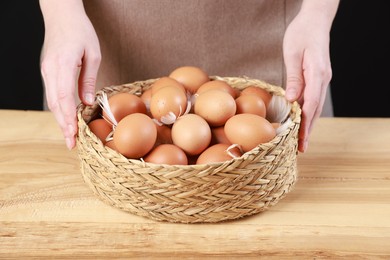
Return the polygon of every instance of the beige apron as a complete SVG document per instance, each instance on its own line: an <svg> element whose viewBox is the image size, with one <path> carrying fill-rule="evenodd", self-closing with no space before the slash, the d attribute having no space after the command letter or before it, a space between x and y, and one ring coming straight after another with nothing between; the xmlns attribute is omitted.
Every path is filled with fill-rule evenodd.
<svg viewBox="0 0 390 260"><path fill-rule="evenodd" d="M102 61L97 82L99 88L107 85L124 83L167 75L170 71L179 66L186 65L193 65L201 67L211 75L228 76L246 76L261 79L280 86L283 82L282 41L285 29L291 18L295 16L300 7L300 1L284 0L271 1L267 0L139 0L85 0L84 4L87 12L97 32L101 46L102 54Z"/></svg>
<svg viewBox="0 0 390 260"><path fill-rule="evenodd" d="M264 80L270 83L284 87L284 63L282 55L282 47L283 37L286 27L300 9L301 0L192 0L84 0L85 9L95 28L101 45L102 59L97 79L97 89L107 86L154 78L167 75L177 67L185 65L193 65L203 68L209 75L230 76L246 76Z"/></svg>

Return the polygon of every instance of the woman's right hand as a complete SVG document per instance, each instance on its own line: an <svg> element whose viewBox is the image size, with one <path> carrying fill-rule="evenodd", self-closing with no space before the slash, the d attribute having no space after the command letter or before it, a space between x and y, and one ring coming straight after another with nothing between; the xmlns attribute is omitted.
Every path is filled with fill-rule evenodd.
<svg viewBox="0 0 390 260"><path fill-rule="evenodd" d="M100 45L95 31L92 24L86 14L81 0L70 0L62 1L40 0L40 6L44 18L45 28L45 36L41 59L41 71L44 83L47 102L49 108L53 113L63 133L68 149L72 149L75 145L75 136L77 132L76 103L75 89L78 85L78 94L81 101L86 104L93 104L95 96L95 87L96 79L101 59Z"/></svg>

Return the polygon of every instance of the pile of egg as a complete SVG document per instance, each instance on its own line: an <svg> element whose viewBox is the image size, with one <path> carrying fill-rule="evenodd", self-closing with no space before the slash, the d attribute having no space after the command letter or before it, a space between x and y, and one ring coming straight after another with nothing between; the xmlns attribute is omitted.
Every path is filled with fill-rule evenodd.
<svg viewBox="0 0 390 260"><path fill-rule="evenodd" d="M207 73L199 67L191 66L183 66L175 69L169 75L156 79L151 86L140 95L125 93L117 93L109 97L104 95L98 100L102 110L101 116L88 123L90 130L108 147L120 153L128 159L138 159L151 163L176 165L203 164L226 161L239 156L260 144L271 141L276 135L276 130L281 122L271 122L267 117L267 108L273 96L264 89L254 86L250 86L240 91L233 87L223 80L211 79Z"/></svg>

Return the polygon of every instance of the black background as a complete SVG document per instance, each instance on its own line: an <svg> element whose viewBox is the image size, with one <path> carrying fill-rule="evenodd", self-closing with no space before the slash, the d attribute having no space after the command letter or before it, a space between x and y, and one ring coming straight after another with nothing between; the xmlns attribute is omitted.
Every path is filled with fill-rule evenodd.
<svg viewBox="0 0 390 260"><path fill-rule="evenodd" d="M333 73L331 84L331 90L335 117L390 117L390 110L387 93L389 85L388 80L389 74L390 46L389 37L390 11L385 0L341 0L340 5L331 32L331 43L330 50ZM39 67L39 57L44 35L44 27L38 1L12 0L14 1L2 1L0 5L1 9L0 23L2 36L0 43L0 65L1 88L0 109L42 110L43 96L43 90Z"/></svg>
<svg viewBox="0 0 390 260"><path fill-rule="evenodd" d="M374 0L370 1L358 0L341 0L338 12L334 21L331 33L331 58L333 73L333 77L331 83L331 87L335 116L360 117L390 117L389 95L387 93L389 89L389 80L390 42L389 38L390 26L390 11L387 0Z"/></svg>
<svg viewBox="0 0 390 260"><path fill-rule="evenodd" d="M0 26L1 31L0 52L0 86L0 109L10 109L41 110L43 107L43 94L41 76L39 66L40 51L42 46L44 34L44 28L38 0L30 0L26 1L20 0L14 0L10 1L1 1L0 6Z"/></svg>

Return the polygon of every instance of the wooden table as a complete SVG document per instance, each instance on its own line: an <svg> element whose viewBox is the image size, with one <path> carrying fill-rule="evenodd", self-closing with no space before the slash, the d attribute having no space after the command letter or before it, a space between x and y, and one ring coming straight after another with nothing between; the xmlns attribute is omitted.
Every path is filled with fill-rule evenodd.
<svg viewBox="0 0 390 260"><path fill-rule="evenodd" d="M0 110L0 257L24 259L38 258L109 259L117 258L202 259L217 257L224 259L242 257L246 259L263 256L267 259L390 259L390 118L322 118L317 121L307 152L298 156L299 179L293 190L275 206L265 212L236 221L216 224L176 224L157 222L123 212L101 202L83 182L76 150L68 151L53 115L49 112Z"/></svg>

